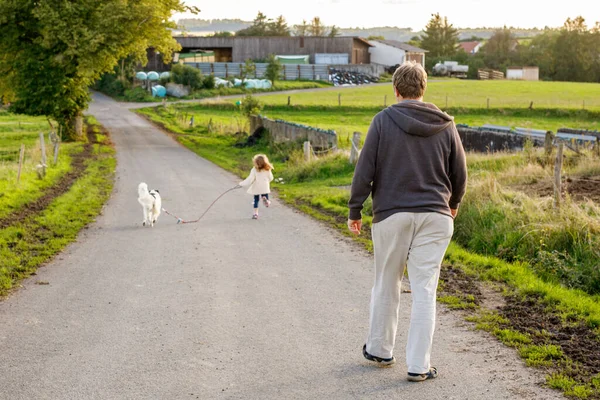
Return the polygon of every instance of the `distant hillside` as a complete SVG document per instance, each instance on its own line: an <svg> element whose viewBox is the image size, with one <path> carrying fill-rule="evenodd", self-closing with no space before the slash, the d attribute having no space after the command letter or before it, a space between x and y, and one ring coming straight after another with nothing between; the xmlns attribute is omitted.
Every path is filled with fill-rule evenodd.
<svg viewBox="0 0 600 400"><path fill-rule="evenodd" d="M212 20L194 19L182 19L177 22L181 29L199 35L223 31L235 32L239 30L244 29L252 25L252 21L245 21L238 19L216 19ZM409 28L389 27L357 28L342 28L340 32L342 36L357 36L365 38L371 36L382 36L388 40L409 41L412 37L421 35L423 32L416 32ZM465 29L459 29L459 40L464 40L469 39L473 36L488 39L492 36L496 29L494 28L469 28ZM514 29L512 30L516 37L533 37L543 31L536 29Z"/></svg>
<svg viewBox="0 0 600 400"><path fill-rule="evenodd" d="M252 25L252 21L245 21L238 19L216 19L212 20L194 19L181 19L177 21L179 27L191 32L206 32L208 33L226 31L235 32L246 28Z"/></svg>

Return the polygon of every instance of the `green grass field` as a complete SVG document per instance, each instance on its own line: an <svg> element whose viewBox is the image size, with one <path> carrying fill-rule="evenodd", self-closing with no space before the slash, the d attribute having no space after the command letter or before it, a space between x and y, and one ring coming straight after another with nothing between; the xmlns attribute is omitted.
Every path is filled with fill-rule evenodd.
<svg viewBox="0 0 600 400"><path fill-rule="evenodd" d="M591 83L549 82L501 81L445 80L438 80L432 79L429 83L425 97L425 101L436 103L441 108L487 108L487 99L490 99L490 108L527 108L532 100L534 108L586 109L600 111L600 84ZM316 93L299 93L291 95L291 104L299 105L338 106L338 94L341 94L341 102L342 106L363 107L383 107L386 95L388 105L392 103L394 97L392 83L384 85L368 86L348 88L341 88L336 91L328 91ZM287 105L288 94L275 94L261 98L266 104L275 105ZM446 96L448 100L446 105Z"/></svg>

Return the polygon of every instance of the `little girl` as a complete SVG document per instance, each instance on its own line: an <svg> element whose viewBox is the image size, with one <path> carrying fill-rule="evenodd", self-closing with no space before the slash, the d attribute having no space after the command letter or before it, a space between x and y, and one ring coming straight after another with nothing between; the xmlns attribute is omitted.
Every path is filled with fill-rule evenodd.
<svg viewBox="0 0 600 400"><path fill-rule="evenodd" d="M244 187L249 186L247 193L254 195L254 213L251 219L258 219L258 206L261 196L265 207L269 207L271 203L269 199L270 187L270 182L273 181L273 167L265 154L258 154L253 157L254 167L247 178L238 185Z"/></svg>

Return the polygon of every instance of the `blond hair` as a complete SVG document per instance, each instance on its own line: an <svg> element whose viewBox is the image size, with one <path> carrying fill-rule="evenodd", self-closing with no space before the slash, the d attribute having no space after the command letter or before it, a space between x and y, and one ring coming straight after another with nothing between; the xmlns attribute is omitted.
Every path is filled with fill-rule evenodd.
<svg viewBox="0 0 600 400"><path fill-rule="evenodd" d="M407 99L418 99L424 96L427 85L427 74L422 65L417 63L414 61L410 61L403 64L397 68L393 75L393 85L402 98Z"/></svg>
<svg viewBox="0 0 600 400"><path fill-rule="evenodd" d="M253 162L254 166L257 171L261 171L264 170L269 171L274 169L267 156L263 154L258 154L253 157Z"/></svg>

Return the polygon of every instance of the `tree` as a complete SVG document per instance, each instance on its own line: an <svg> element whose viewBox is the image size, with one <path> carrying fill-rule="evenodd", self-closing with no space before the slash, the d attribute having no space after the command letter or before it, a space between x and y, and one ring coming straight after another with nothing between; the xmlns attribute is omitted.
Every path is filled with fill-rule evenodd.
<svg viewBox="0 0 600 400"><path fill-rule="evenodd" d="M220 32L216 32L209 36L214 37L233 37L234 35L232 32L228 31L218 31Z"/></svg>
<svg viewBox="0 0 600 400"><path fill-rule="evenodd" d="M250 59L245 60L245 64L241 69L241 80L244 81L247 77L251 76L255 76L256 72L256 64Z"/></svg>
<svg viewBox="0 0 600 400"><path fill-rule="evenodd" d="M279 78L283 67L278 59L271 53L268 57L268 64L265 73L265 77L271 81L274 87L276 82Z"/></svg>
<svg viewBox="0 0 600 400"><path fill-rule="evenodd" d="M290 36L290 30L284 17L280 16L274 21L261 12L259 12L252 25L245 29L241 30L236 33L236 36Z"/></svg>
<svg viewBox="0 0 600 400"><path fill-rule="evenodd" d="M189 65L177 64L172 66L171 73L171 81L177 84L188 86L192 89L200 89L203 85L203 81L202 74L200 70Z"/></svg>
<svg viewBox="0 0 600 400"><path fill-rule="evenodd" d="M413 36L407 43L413 46L417 47L421 47L421 37L417 36Z"/></svg>
<svg viewBox="0 0 600 400"><path fill-rule="evenodd" d="M334 25L330 28L330 30L328 36L328 37L333 38L339 36L340 36L341 33L340 28Z"/></svg>
<svg viewBox="0 0 600 400"><path fill-rule="evenodd" d="M458 37L458 30L448 23L447 17L442 18L439 13L432 15L432 17L425 29L424 34L421 39L421 47L429 51L428 57L432 58L441 57L450 57L455 54L457 49Z"/></svg>
<svg viewBox="0 0 600 400"><path fill-rule="evenodd" d="M598 43L594 43L594 36L592 32L588 30L583 17L580 16L572 20L568 18L556 39L554 46L554 79L564 81L588 81L592 79L594 64L597 62L600 55L595 49Z"/></svg>
<svg viewBox="0 0 600 400"><path fill-rule="evenodd" d="M385 40L385 37L381 35L371 35L367 37L367 40L370 41Z"/></svg>
<svg viewBox="0 0 600 400"><path fill-rule="evenodd" d="M65 139L75 139L82 134L82 115L90 100L88 89L103 73L111 72L120 60L130 56L139 62L146 62L146 51L149 46L162 53L167 62L178 46L169 29L177 26L169 21L174 13L187 11L198 12L195 8L186 7L181 0L139 0L134 2L118 0L72 0L68 1L46 0L0 0L0 80L14 92L14 101L10 107L14 112L32 115L44 115L56 120L61 127Z"/></svg>
<svg viewBox="0 0 600 400"><path fill-rule="evenodd" d="M308 32L309 26L306 21L307 20L303 20L302 24L294 26L294 35L297 36L307 36Z"/></svg>
<svg viewBox="0 0 600 400"><path fill-rule="evenodd" d="M553 79L554 75L554 57L553 53L557 37L559 32L556 29L546 28L542 34L538 35L532 39L528 46L520 46L519 50L521 59L524 65L531 65L539 67L539 74L541 79Z"/></svg>
<svg viewBox="0 0 600 400"><path fill-rule="evenodd" d="M257 15L253 21L253 24L249 27L245 29L240 30L236 32L236 36L266 36L268 29L268 19L265 14L259 11Z"/></svg>
<svg viewBox="0 0 600 400"><path fill-rule="evenodd" d="M269 23L268 36L290 36L291 34L290 30L284 17L281 14L274 22Z"/></svg>
<svg viewBox="0 0 600 400"><path fill-rule="evenodd" d="M481 49L485 64L490 68L499 69L505 69L512 64L520 64L519 55L516 44L516 40L511 30L505 26L503 29L497 30Z"/></svg>
<svg viewBox="0 0 600 400"><path fill-rule="evenodd" d="M326 28L319 17L314 17L311 23L308 27L308 32L310 36L321 37L326 35Z"/></svg>

